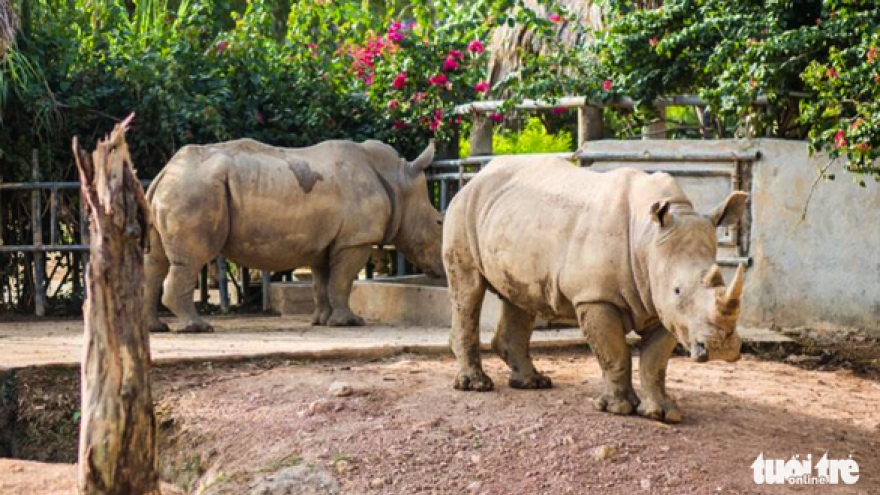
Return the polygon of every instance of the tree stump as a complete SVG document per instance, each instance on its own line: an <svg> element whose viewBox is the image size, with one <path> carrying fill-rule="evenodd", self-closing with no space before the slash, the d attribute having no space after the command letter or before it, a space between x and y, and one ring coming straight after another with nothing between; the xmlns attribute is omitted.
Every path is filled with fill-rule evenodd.
<svg viewBox="0 0 880 495"><path fill-rule="evenodd" d="M151 394L149 335L143 323L143 260L151 218L143 190L135 174L125 140L125 131L133 115L115 127L111 135L100 142L91 157L80 148L76 138L72 142L81 181L83 204L90 217L91 248L87 276L88 297L84 304L85 324L85 352L82 369L82 400L78 476L78 492L84 495L159 495L156 425Z"/></svg>

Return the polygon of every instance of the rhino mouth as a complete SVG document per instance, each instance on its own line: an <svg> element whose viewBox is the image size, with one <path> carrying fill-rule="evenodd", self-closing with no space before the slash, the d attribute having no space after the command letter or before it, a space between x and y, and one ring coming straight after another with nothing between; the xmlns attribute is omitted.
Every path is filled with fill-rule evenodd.
<svg viewBox="0 0 880 495"><path fill-rule="evenodd" d="M704 343L700 342L694 342L691 346L690 355L693 360L697 362L704 363L709 361L709 356L708 352Z"/></svg>

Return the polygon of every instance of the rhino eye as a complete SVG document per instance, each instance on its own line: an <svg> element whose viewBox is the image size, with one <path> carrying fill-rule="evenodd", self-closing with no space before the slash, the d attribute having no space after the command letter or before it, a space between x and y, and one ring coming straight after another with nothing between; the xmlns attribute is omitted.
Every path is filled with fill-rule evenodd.
<svg viewBox="0 0 880 495"><path fill-rule="evenodd" d="M676 295L680 295L681 291L680 292L680 288L676 287L674 288L674 292Z"/></svg>

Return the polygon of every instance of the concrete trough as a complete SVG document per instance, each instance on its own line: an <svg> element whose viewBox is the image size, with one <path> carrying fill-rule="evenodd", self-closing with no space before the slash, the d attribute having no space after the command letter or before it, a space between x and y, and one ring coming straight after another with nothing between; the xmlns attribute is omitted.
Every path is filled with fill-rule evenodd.
<svg viewBox="0 0 880 495"><path fill-rule="evenodd" d="M353 311L369 321L392 325L399 325L433 327L449 327L451 323L451 306L445 280L439 279L432 279L422 275L380 278L355 281L350 301ZM269 297L270 308L281 314L310 314L314 309L314 305L310 282L279 282L270 284ZM493 329L497 323L502 304L499 298L488 291L485 297L480 320L481 329ZM536 327L542 328L550 326L548 322L539 319L536 323Z"/></svg>

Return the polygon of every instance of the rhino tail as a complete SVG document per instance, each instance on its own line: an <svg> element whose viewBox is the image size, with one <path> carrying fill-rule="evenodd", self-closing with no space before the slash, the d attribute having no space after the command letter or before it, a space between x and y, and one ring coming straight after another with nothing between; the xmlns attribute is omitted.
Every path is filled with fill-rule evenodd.
<svg viewBox="0 0 880 495"><path fill-rule="evenodd" d="M148 204L152 205L152 200L155 193L156 189L164 176L165 172L165 169L162 169L156 176L152 181L148 187L146 192L146 196Z"/></svg>

